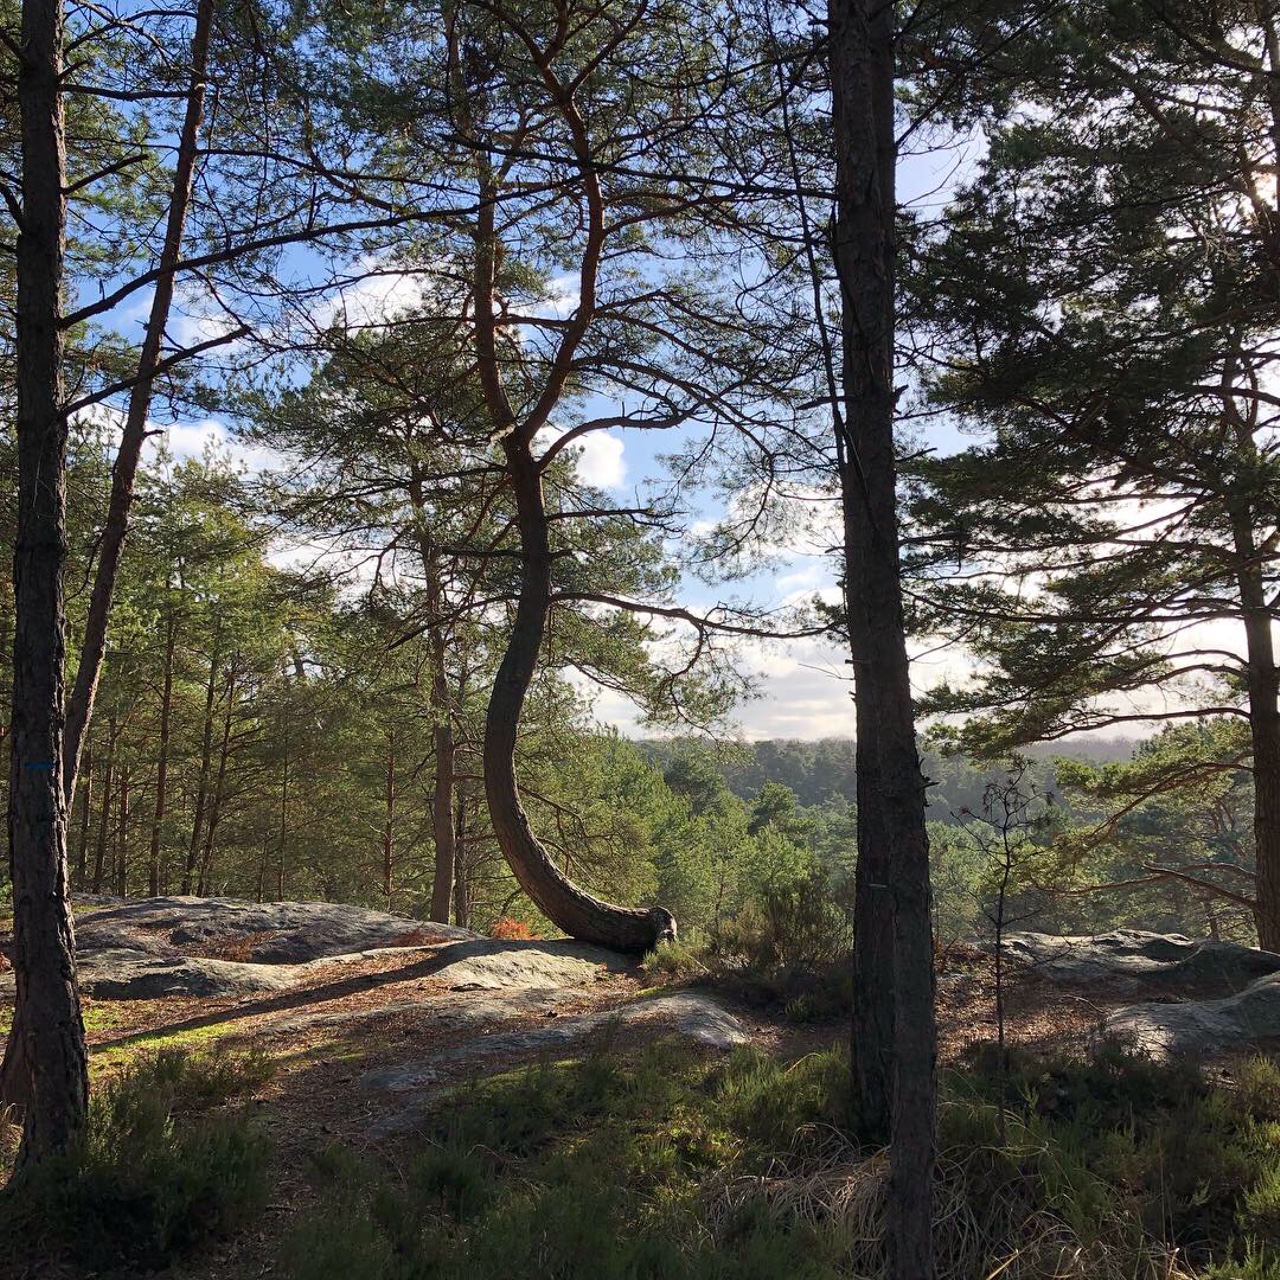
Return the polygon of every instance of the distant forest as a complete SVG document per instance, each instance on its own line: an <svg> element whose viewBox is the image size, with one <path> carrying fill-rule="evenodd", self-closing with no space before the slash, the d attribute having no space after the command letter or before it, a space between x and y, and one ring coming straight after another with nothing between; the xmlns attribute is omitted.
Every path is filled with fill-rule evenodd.
<svg viewBox="0 0 1280 1280"><path fill-rule="evenodd" d="M855 744L851 738L834 737L815 740L763 739L721 750L718 757L727 786L739 799L750 800L769 782L788 786L801 806L839 805L855 794ZM986 787L1001 776L1000 768L975 766L962 757L924 749L921 754L922 770L929 781L929 817L942 822L957 822L961 809L979 807ZM1046 762L1061 757L1097 766L1130 760L1140 742L1134 738L1101 736L1062 743L1032 743L1021 752L1029 761ZM637 741L642 753L663 770L685 745L679 740L650 738ZM1041 786L1052 787L1052 764L1042 764Z"/></svg>

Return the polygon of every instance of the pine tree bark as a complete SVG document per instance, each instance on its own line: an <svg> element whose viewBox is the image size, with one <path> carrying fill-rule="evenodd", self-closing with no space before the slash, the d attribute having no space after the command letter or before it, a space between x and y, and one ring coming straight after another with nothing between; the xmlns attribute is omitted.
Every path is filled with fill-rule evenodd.
<svg viewBox="0 0 1280 1280"><path fill-rule="evenodd" d="M109 835L118 730L116 719L112 717L109 724L108 748L104 769L102 806L99 817L99 823L95 846L93 873L91 883L91 892L99 895L102 891Z"/></svg>
<svg viewBox="0 0 1280 1280"><path fill-rule="evenodd" d="M534 832L521 800L515 763L520 717L535 672L552 600L552 559L541 471L531 444L567 379L574 351L592 320L596 274L604 242L604 207L597 176L581 153L590 225L580 273L581 300L538 403L527 420L518 422L503 382L495 302L498 253L494 193L483 179L476 231L474 318L478 373L496 438L501 438L507 477L515 502L521 561L519 593L514 623L490 694L483 751L485 789L494 830L503 853L522 889L551 921L573 937L629 953L643 953L676 934L675 918L664 907L628 908L605 902L582 890L562 873ZM580 153L585 146L585 127L571 99L561 105Z"/></svg>
<svg viewBox="0 0 1280 1280"><path fill-rule="evenodd" d="M115 855L115 895L122 898L127 897L128 871L127 841L130 810L129 771L128 767L122 767L120 774L120 791L117 821L117 837Z"/></svg>
<svg viewBox="0 0 1280 1280"><path fill-rule="evenodd" d="M93 794L93 764L91 752L86 751L84 761L84 775L85 785L82 798L80 832L76 872L74 879L75 886L81 891L85 889L88 862Z"/></svg>
<svg viewBox="0 0 1280 1280"><path fill-rule="evenodd" d="M488 707L484 748L484 777L491 818L501 848L521 887L551 921L575 938L630 953L644 953L675 933L675 919L663 908L627 908L604 902L576 886L562 873L534 833L521 802L515 766L515 754L521 711L534 673L551 604L552 562L540 473L528 445L509 436L504 441L508 471L515 497L521 542L521 580L515 619L493 686Z"/></svg>
<svg viewBox="0 0 1280 1280"><path fill-rule="evenodd" d="M470 926L470 893L467 851L467 800L465 789L458 790L455 832L454 921L459 927L466 928Z"/></svg>
<svg viewBox="0 0 1280 1280"><path fill-rule="evenodd" d="M225 708L219 746L218 763L209 800L203 850L200 860L196 896L205 897L210 893L211 871L216 845L216 835L221 816L224 797L226 775L229 759L237 683L237 663L233 660L228 677Z"/></svg>
<svg viewBox="0 0 1280 1280"><path fill-rule="evenodd" d="M455 752L446 660L447 638L443 622L444 591L440 556L427 523L429 516L423 479L416 466L408 488L414 510L419 551L426 583L427 633L431 667L430 703L435 720L433 735L434 772L432 805L433 815L434 871L429 919L448 924L456 854L453 821L453 803Z"/></svg>
<svg viewBox="0 0 1280 1280"><path fill-rule="evenodd" d="M456 751L451 722L436 724L434 732L435 771L433 805L433 823L435 859L430 919L444 924L449 922L457 856L453 806L453 795ZM449 715L447 704L437 714Z"/></svg>
<svg viewBox="0 0 1280 1280"><path fill-rule="evenodd" d="M396 758L394 730L387 730L387 754L386 758L383 842L383 895L388 912L392 910L394 889L395 818L396 786Z"/></svg>
<svg viewBox="0 0 1280 1280"><path fill-rule="evenodd" d="M15 616L8 834L14 917L15 1014L2 1082L8 1100L22 1094L24 1129L18 1164L22 1168L67 1148L84 1124L88 1095L88 1062L76 974L75 945L67 869L67 804L62 782L64 710L67 420L63 411L61 302L64 282L66 164L62 96L64 16L61 0L23 0L17 77L22 149L22 196L16 253L17 526L14 560Z"/></svg>
<svg viewBox="0 0 1280 1280"><path fill-rule="evenodd" d="M206 686L201 745L201 756L192 826L182 881L182 895L191 895L197 878L198 862L208 799L209 778L212 765L212 752L214 713L220 658L219 636L215 633Z"/></svg>
<svg viewBox="0 0 1280 1280"><path fill-rule="evenodd" d="M171 731L174 656L176 648L176 618L172 608L167 616L163 679L157 763L155 803L151 827L148 866L148 888L151 897L160 896L162 885L161 846L167 799L168 762Z"/></svg>
<svg viewBox="0 0 1280 1280"><path fill-rule="evenodd" d="M179 139L165 234L153 298L125 420L121 442L113 468L107 518L102 533L75 681L67 708L63 781L69 805L74 792L82 744L91 718L105 652L110 611L128 532L137 470L147 433L147 421L175 288L175 269L180 259L184 229L192 190L205 97L208 56L215 0L198 0L191 50L191 64L185 116Z"/></svg>
<svg viewBox="0 0 1280 1280"><path fill-rule="evenodd" d="M276 875L276 900L281 901L284 897L287 867L288 812L290 760L288 752L288 744L286 740L282 766L281 792Z"/></svg>
<svg viewBox="0 0 1280 1280"><path fill-rule="evenodd" d="M864 936L855 979L861 1022L872 1042L854 1045L878 1091L884 1088L884 1063L892 1063L890 1185L886 1243L893 1280L931 1280L936 1274L932 1229L932 1191L935 1163L935 1029L928 845L925 823L925 787L917 751L902 607L896 495L894 360L895 75L893 7L864 0L829 0L829 43L837 181L835 257L841 287L844 436L841 444L846 590L857 705L860 870L854 928ZM891 943L886 961L883 917L891 920ZM886 1024L893 1029L889 1045L882 1040ZM865 1100L880 1108L884 1100L878 1096Z"/></svg>
<svg viewBox="0 0 1280 1280"><path fill-rule="evenodd" d="M1256 883L1254 919L1261 948L1280 953L1280 705L1280 672L1277 668L1272 629L1272 610L1267 604L1265 579L1259 566L1252 521L1242 514L1235 521L1235 547L1240 564L1237 579L1243 611L1246 642L1246 679L1253 764L1255 802L1254 819Z"/></svg>

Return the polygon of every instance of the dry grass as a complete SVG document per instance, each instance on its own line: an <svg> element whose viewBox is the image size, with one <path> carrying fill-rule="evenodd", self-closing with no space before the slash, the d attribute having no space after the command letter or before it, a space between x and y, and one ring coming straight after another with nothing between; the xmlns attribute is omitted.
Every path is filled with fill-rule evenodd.
<svg viewBox="0 0 1280 1280"><path fill-rule="evenodd" d="M955 1280L1182 1280L1196 1279L1178 1266L1176 1251L1149 1240L1116 1245L1133 1235L1131 1223L1096 1220L1087 1241L1060 1216L1029 1204L1024 1190L1011 1184L993 1196L974 1191L984 1186L981 1150L943 1152L935 1192L935 1241L940 1275ZM778 1158L766 1176L733 1178L714 1188L707 1205L708 1222L717 1236L727 1233L751 1210L762 1211L779 1228L799 1220L836 1239L851 1280L881 1280L888 1273L883 1240L890 1173L888 1151L863 1154L829 1130L826 1154Z"/></svg>

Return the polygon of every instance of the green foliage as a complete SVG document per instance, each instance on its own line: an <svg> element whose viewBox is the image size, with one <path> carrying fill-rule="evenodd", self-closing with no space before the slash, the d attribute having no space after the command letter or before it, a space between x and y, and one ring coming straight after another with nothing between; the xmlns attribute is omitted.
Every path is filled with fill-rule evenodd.
<svg viewBox="0 0 1280 1280"><path fill-rule="evenodd" d="M801 1277L822 1280L840 1275L837 1237L802 1221L774 1222L765 1215L737 1214L714 1234L704 1221L703 1190L726 1172L763 1166L772 1148L788 1143L798 1126L831 1119L826 1106L842 1070L839 1060L823 1054L786 1069L748 1050L715 1064L679 1046L658 1043L628 1061L613 1053L605 1039L582 1061L561 1066L545 1064L474 1086L441 1113L429 1137L433 1145L406 1176L393 1182L343 1151L323 1153L315 1175L327 1194L340 1194L354 1209L348 1216L323 1215L301 1225L285 1248L281 1266L292 1280L316 1280L336 1273L372 1280L529 1275L587 1280Z"/></svg>
<svg viewBox="0 0 1280 1280"><path fill-rule="evenodd" d="M845 960L852 942L851 907L846 885L836 888L829 873L819 866L806 875L788 877L760 887L725 930L720 943L721 950L740 957L750 966L767 971L780 967L813 972L832 968Z"/></svg>
<svg viewBox="0 0 1280 1280"><path fill-rule="evenodd" d="M300 1225L283 1252L282 1271L293 1280L320 1280L327 1266L366 1280L502 1276L786 1278L884 1274L879 1236L884 1159L849 1140L849 1063L838 1054L813 1054L787 1066L749 1049L714 1062L671 1043L621 1055L605 1035L581 1061L535 1066L473 1086L443 1105L425 1130L429 1148L409 1172L391 1177L339 1148L321 1153L314 1173L324 1192L354 1206L349 1215L321 1214ZM1017 1101L999 1124L999 1082L978 1063L944 1076L938 1192L940 1258L949 1280L985 1280L993 1274L1090 1276L1091 1280L1188 1280L1191 1276L1272 1278L1280 1252L1276 1215L1280 1173L1274 1114L1280 1075L1269 1059L1246 1063L1232 1086L1214 1083L1192 1067L1157 1065L1114 1044L1090 1058L1052 1063L1015 1056L1011 1071Z"/></svg>
<svg viewBox="0 0 1280 1280"><path fill-rule="evenodd" d="M1215 933L1252 942L1255 924L1249 906L1255 862L1253 779L1247 763L1251 748L1247 725L1233 718L1218 717L1191 724L1169 726L1136 748L1131 760L1095 766L1078 761L1058 761L1057 774L1065 798L1080 818L1056 840L1063 877L1078 885L1115 883L1123 886L1120 901L1102 903L1100 908L1151 929Z"/></svg>
<svg viewBox="0 0 1280 1280"><path fill-rule="evenodd" d="M240 1114L220 1108L231 1097L262 1082L269 1069L262 1055L194 1055L168 1049L139 1062L95 1092L85 1133L72 1151L18 1173L0 1200L0 1260L17 1269L34 1260L62 1260L101 1274L133 1273L164 1267L209 1240L243 1226L260 1212L267 1199L267 1144Z"/></svg>
<svg viewBox="0 0 1280 1280"><path fill-rule="evenodd" d="M1106 1044L1090 1059L1048 1064L1015 1056L1010 1077L1019 1100L1007 1120L1005 1148L994 1153L988 1168L993 1199L1027 1193L1026 1178L1038 1179L1045 1203L1083 1236L1127 1222L1135 1240L1161 1240L1196 1266L1280 1245L1280 1156L1274 1110L1280 1091L1280 1072L1271 1060L1256 1059L1242 1065L1234 1088L1213 1083L1192 1064L1159 1065L1116 1044ZM960 1149L981 1143L983 1132L995 1137L998 1094L994 1077L954 1072L948 1089L958 1100L942 1112L943 1146Z"/></svg>

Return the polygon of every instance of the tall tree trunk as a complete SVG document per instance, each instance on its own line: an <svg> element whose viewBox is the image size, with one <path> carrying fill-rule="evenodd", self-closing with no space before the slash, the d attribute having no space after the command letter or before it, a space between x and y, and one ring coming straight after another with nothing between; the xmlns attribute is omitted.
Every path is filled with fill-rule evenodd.
<svg viewBox="0 0 1280 1280"><path fill-rule="evenodd" d="M499 241L495 220L496 193L489 172L482 172L476 225L473 303L477 372L495 438L502 440L508 480L515 500L521 553L520 587L515 620L489 698L483 752L483 774L492 823L502 852L523 890L550 920L574 937L626 952L643 953L676 933L676 919L664 908L627 908L604 902L574 885L556 865L534 833L521 801L515 765L519 720L533 678L552 601L552 559L540 468L532 453L532 443L568 380L576 349L592 320L597 272L606 237L604 202L597 175L586 152L586 128L570 95L561 104L583 174L589 226L580 269L580 301L555 358L553 371L525 422L518 421L504 385L496 305Z"/></svg>
<svg viewBox="0 0 1280 1280"><path fill-rule="evenodd" d="M118 807L117 841L115 855L115 891L117 896L121 898L127 897L127 845L129 814L129 770L126 766L121 768L120 777L120 795Z"/></svg>
<svg viewBox="0 0 1280 1280"><path fill-rule="evenodd" d="M444 594L440 556L431 535L423 478L416 465L408 489L414 510L418 545L426 583L427 632L431 666L430 703L435 721L434 733L433 838L435 859L430 912L430 920L448 924L456 854L453 821L453 799L455 755L446 660L446 637L443 619Z"/></svg>
<svg viewBox="0 0 1280 1280"><path fill-rule="evenodd" d="M1255 795L1254 824L1256 867L1256 893L1254 917L1261 948L1280 953L1280 706L1280 673L1277 669L1272 630L1272 609L1268 607L1265 581L1258 561L1252 522L1246 517L1237 517L1234 530L1236 549L1241 565L1236 578L1243 608L1246 640L1246 672Z"/></svg>
<svg viewBox="0 0 1280 1280"><path fill-rule="evenodd" d="M841 441L847 598L858 713L859 858L868 860L859 881L855 928L866 931L889 903L892 934L889 963L861 952L865 968L855 974L859 1003L883 999L891 1012L892 1054L882 1042L857 1048L883 1061L892 1060L891 1163L887 1232L890 1275L896 1280L930 1280L937 1273L931 1232L936 1133L934 989L925 787L917 751L901 597L894 446L894 234L896 146L894 134L894 7L867 0L829 0L829 41L837 174L836 264L841 285L845 438ZM882 1035L887 1016L883 1009L864 1023L874 1037Z"/></svg>
<svg viewBox="0 0 1280 1280"><path fill-rule="evenodd" d="M82 892L86 885L87 868L91 823L91 813L93 794L93 765L91 752L86 750L84 764L85 785L82 800L80 834L78 849L76 874L74 884Z"/></svg>
<svg viewBox="0 0 1280 1280"><path fill-rule="evenodd" d="M67 419L63 413L61 299L64 282L66 165L61 81L64 16L61 0L23 0L17 78L22 150L22 205L16 251L16 422L18 469L11 755L8 830L14 921L15 1017L2 1082L8 1101L18 1097L25 1103L20 1167L67 1148L84 1123L88 1097L88 1061L77 985L74 932L67 871L67 804L62 784L64 707Z"/></svg>
<svg viewBox="0 0 1280 1280"><path fill-rule="evenodd" d="M210 891L210 875L216 844L216 834L221 815L235 702L237 678L236 663L234 659L229 674L218 761L213 789L209 802L203 851L200 861L196 893L201 897L207 896Z"/></svg>
<svg viewBox="0 0 1280 1280"><path fill-rule="evenodd" d="M110 609L128 531L137 469L146 437L146 425L174 292L175 268L180 260L184 228L191 196L205 96L208 55L215 0L198 0L190 54L191 60L185 117L179 138L164 241L157 266L159 272L127 412L120 446L113 468L107 519L103 530L74 687L68 703L62 780L69 803L73 795L83 739L90 721L104 657Z"/></svg>
<svg viewBox="0 0 1280 1280"><path fill-rule="evenodd" d="M395 735L394 730L388 730L385 778L384 821L382 846L383 860L383 895L388 911L392 910L394 889L395 815L396 787L396 774Z"/></svg>
<svg viewBox="0 0 1280 1280"><path fill-rule="evenodd" d="M176 615L170 608L166 623L166 636L157 764L155 802L149 846L148 884L150 896L157 897L162 891L161 843L166 810L168 761L171 731L174 656L176 647Z"/></svg>
<svg viewBox="0 0 1280 1280"><path fill-rule="evenodd" d="M675 920L665 908L626 908L602 901L573 884L556 865L534 833L520 799L515 766L515 754L521 710L535 670L551 602L552 562L540 474L528 445L509 436L503 440L510 480L514 491L521 542L521 580L515 621L496 676L488 706L483 754L485 787L492 821L501 848L521 887L548 918L572 937L626 952L642 953L675 934Z"/></svg>
<svg viewBox="0 0 1280 1280"><path fill-rule="evenodd" d="M287 833L288 829L289 761L286 742L286 750L283 758L282 771L281 796L277 872L276 900L281 901L284 897L286 878Z"/></svg>
<svg viewBox="0 0 1280 1280"><path fill-rule="evenodd" d="M455 751L452 726L448 721L436 725L434 732L435 773L433 803L433 826L435 858L431 912L430 917L434 922L449 923L457 854L453 802ZM449 715L446 705L440 714Z"/></svg>
<svg viewBox="0 0 1280 1280"><path fill-rule="evenodd" d="M458 788L455 835L454 902L454 922L460 927L467 928L470 924L470 896L468 874L467 839L467 797L464 789Z"/></svg>
<svg viewBox="0 0 1280 1280"><path fill-rule="evenodd" d="M101 893L105 871L114 778L115 756L119 730L113 715L109 725L108 748L104 771L102 804L96 841L91 891L94 895Z"/></svg>
<svg viewBox="0 0 1280 1280"><path fill-rule="evenodd" d="M214 712L220 657L219 637L215 633L207 683L203 722L200 771L198 778L193 821L182 881L182 895L191 895L196 879L199 855L208 799L208 789L212 760L212 747Z"/></svg>

